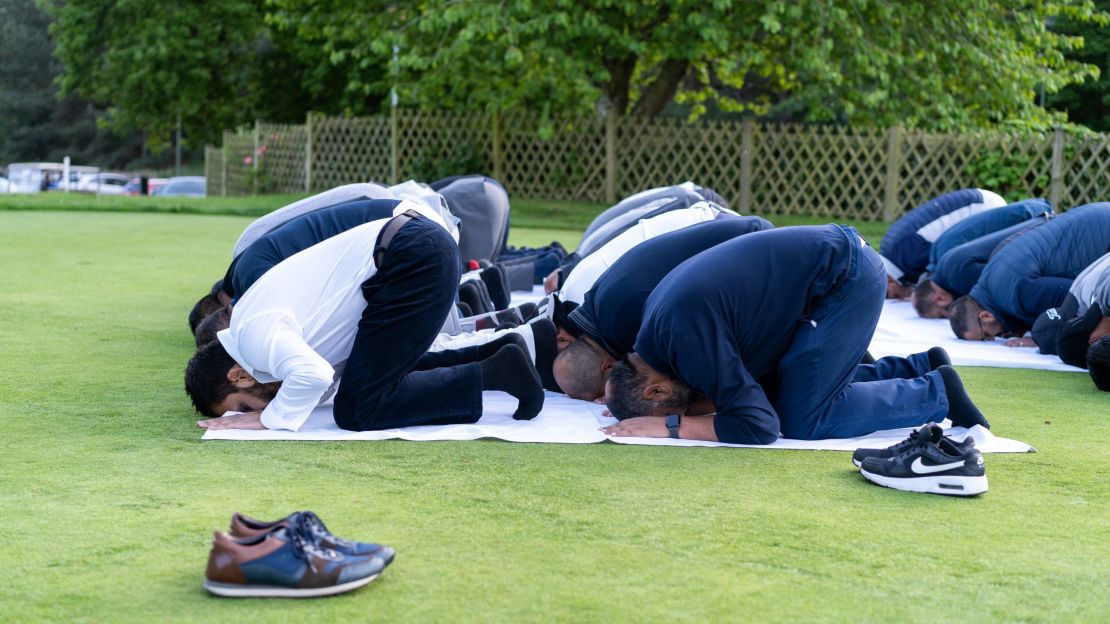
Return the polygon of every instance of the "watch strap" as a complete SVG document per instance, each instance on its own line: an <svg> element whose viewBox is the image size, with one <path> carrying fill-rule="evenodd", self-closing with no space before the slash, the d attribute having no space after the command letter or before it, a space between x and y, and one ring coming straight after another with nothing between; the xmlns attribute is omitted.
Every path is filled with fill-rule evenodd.
<svg viewBox="0 0 1110 624"><path fill-rule="evenodd" d="M678 414L669 414L666 418L666 426L668 430L670 438L676 439L680 438L679 431L681 416Z"/></svg>

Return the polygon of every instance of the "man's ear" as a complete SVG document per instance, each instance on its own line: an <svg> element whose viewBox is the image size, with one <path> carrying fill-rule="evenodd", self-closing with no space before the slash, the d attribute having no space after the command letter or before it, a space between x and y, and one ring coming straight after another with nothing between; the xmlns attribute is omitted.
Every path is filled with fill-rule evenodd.
<svg viewBox="0 0 1110 624"><path fill-rule="evenodd" d="M954 300L951 294L945 291L938 291L933 293L933 303L939 306L946 308L952 304Z"/></svg>
<svg viewBox="0 0 1110 624"><path fill-rule="evenodd" d="M990 312L986 310L981 310L978 314L979 319L984 323L996 321L996 317Z"/></svg>
<svg viewBox="0 0 1110 624"><path fill-rule="evenodd" d="M227 374L227 378L236 388L243 389L251 387L257 384L256 380L239 365L235 363L229 370Z"/></svg>
<svg viewBox="0 0 1110 624"><path fill-rule="evenodd" d="M607 376L611 373L613 367L615 366L616 362L612 357L606 355L603 359L601 370L602 373Z"/></svg>
<svg viewBox="0 0 1110 624"><path fill-rule="evenodd" d="M662 401L670 398L672 391L672 385L667 381L655 382L644 387L643 398L650 401Z"/></svg>

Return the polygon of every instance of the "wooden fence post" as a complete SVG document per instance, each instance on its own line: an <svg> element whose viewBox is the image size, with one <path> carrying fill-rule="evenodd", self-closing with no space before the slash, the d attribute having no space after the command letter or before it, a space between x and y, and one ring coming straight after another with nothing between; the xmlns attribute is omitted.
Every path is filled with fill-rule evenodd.
<svg viewBox="0 0 1110 624"><path fill-rule="evenodd" d="M1055 128L1053 136L1052 149L1051 172L1049 192L1049 202L1054 209L1060 210L1060 205L1063 189L1063 168L1064 152L1066 136L1062 128Z"/></svg>
<svg viewBox="0 0 1110 624"><path fill-rule="evenodd" d="M749 117L743 120L741 127L741 152L739 213L745 215L752 214L753 195L752 190L753 181L752 176L752 168L754 144L754 136L755 122Z"/></svg>
<svg viewBox="0 0 1110 624"><path fill-rule="evenodd" d="M228 133L226 130L223 134L223 145L221 151L222 156L221 179L221 196L226 197L228 196L227 189L228 151Z"/></svg>
<svg viewBox="0 0 1110 624"><path fill-rule="evenodd" d="M493 178L504 184L503 157L503 151L501 121L499 111L493 111L491 118L491 130Z"/></svg>
<svg viewBox="0 0 1110 624"><path fill-rule="evenodd" d="M888 142L884 197L882 214L885 221L892 222L896 220L900 206L898 201L899 181L899 171L901 163L901 154L902 132L901 127L895 126L890 128L888 136Z"/></svg>
<svg viewBox="0 0 1110 624"><path fill-rule="evenodd" d="M618 116L614 111L610 110L605 117L605 139L606 161L606 201L611 204L615 203L617 195L618 158L616 145Z"/></svg>
<svg viewBox="0 0 1110 624"><path fill-rule="evenodd" d="M391 184L398 184L400 180L399 149L400 145L399 126L399 112L397 107L393 106L390 110L390 148L391 178Z"/></svg>
<svg viewBox="0 0 1110 624"><path fill-rule="evenodd" d="M306 134L305 149L304 193L311 193L312 183L313 149L313 124L314 114L311 110L306 113L305 130Z"/></svg>
<svg viewBox="0 0 1110 624"><path fill-rule="evenodd" d="M259 150L260 146L260 120L256 118L252 135L253 140L252 163L253 174L252 179L252 194L257 196L258 192L259 164L260 160Z"/></svg>

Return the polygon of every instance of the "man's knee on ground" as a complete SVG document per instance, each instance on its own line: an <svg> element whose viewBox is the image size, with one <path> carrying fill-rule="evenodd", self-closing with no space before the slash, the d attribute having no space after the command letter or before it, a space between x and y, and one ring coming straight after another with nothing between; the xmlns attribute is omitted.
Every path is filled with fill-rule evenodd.
<svg viewBox="0 0 1110 624"><path fill-rule="evenodd" d="M207 417L217 417L221 415L216 413L214 407L237 389L228 378L228 373L236 363L217 339L200 348L187 364L184 375L185 390L190 397L196 410Z"/></svg>
<svg viewBox="0 0 1110 624"><path fill-rule="evenodd" d="M1102 391L1110 392L1110 336L1103 336L1089 347L1087 355L1088 371L1096 387Z"/></svg>

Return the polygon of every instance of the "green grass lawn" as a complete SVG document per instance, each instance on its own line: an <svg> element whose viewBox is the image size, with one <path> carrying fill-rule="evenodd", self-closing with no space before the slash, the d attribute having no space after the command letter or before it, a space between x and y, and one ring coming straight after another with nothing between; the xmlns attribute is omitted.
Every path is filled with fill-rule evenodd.
<svg viewBox="0 0 1110 624"><path fill-rule="evenodd" d="M0 351L0 412L5 430L0 440L0 619L7 621L548 621L1105 621L1110 610L1110 401L1081 374L972 368L960 372L998 434L1031 443L1038 454L986 456L991 491L971 500L911 494L872 486L855 474L847 453L598 445L546 445L499 442L202 443L180 377L193 346L185 318L192 304L225 269L232 244L249 220L240 216L39 211L0 211ZM389 543L399 558L376 583L346 596L306 601L214 599L200 588L211 535L236 510L267 518L306 508L316 510L339 535ZM559 237L573 249L577 231L515 229L515 244L542 244Z"/></svg>

